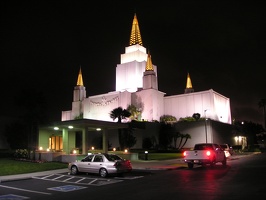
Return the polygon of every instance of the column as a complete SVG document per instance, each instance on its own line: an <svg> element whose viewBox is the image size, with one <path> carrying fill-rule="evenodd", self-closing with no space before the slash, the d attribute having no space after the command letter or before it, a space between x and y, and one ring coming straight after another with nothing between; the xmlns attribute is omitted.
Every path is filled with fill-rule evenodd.
<svg viewBox="0 0 266 200"><path fill-rule="evenodd" d="M70 154L69 147L69 136L68 129L63 129L62 132L63 146L63 152L67 153L65 154Z"/></svg>
<svg viewBox="0 0 266 200"><path fill-rule="evenodd" d="M104 128L102 130L103 137L102 135L103 139L102 137L103 141L103 144L102 142L103 147L103 151L104 153L108 153L108 130Z"/></svg>
<svg viewBox="0 0 266 200"><path fill-rule="evenodd" d="M84 129L82 129L82 154L83 154L87 155L88 153L88 128L87 127Z"/></svg>

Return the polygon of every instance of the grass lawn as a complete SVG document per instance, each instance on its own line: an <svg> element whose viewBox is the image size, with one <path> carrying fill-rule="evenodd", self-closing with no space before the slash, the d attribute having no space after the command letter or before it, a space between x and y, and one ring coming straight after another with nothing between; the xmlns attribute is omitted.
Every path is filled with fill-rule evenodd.
<svg viewBox="0 0 266 200"><path fill-rule="evenodd" d="M11 175L28 173L44 171L67 168L68 164L67 163L55 162L47 162L41 163L25 161L21 161L15 160L12 158L0 158L0 176ZM147 160L163 160L180 158L182 157L181 153L149 153L147 158L149 159ZM143 153L139 153L139 159L145 160L145 154Z"/></svg>
<svg viewBox="0 0 266 200"><path fill-rule="evenodd" d="M56 162L49 162L39 163L24 161L18 161L11 158L0 158L0 176L11 175L29 173L43 171L58 169L67 168L68 164L64 163Z"/></svg>

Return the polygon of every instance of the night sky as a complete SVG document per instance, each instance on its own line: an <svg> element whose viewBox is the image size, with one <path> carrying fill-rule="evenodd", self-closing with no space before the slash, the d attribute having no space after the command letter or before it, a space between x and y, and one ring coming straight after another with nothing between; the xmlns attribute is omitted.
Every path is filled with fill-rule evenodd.
<svg viewBox="0 0 266 200"><path fill-rule="evenodd" d="M120 63L120 54L125 53L125 47L129 45L129 38L134 14L136 12L140 28L143 44L150 52L152 57L152 63L158 67L158 80L159 90L169 95L183 94L186 84L187 73L189 72L195 92L212 89L230 99L232 119L250 121L263 124L263 113L257 102L266 97L266 58L265 43L266 7L263 1L169 1L146 1L142 0L136 1L127 0L115 1L67 1L14 1L2 0L1 5L1 46L1 118L6 118L17 114L13 107L13 99L24 89L43 92L49 107L47 111L50 120L61 121L61 111L71 110L73 94L80 66L82 69L84 85L89 96L115 91L115 81L116 65Z"/></svg>

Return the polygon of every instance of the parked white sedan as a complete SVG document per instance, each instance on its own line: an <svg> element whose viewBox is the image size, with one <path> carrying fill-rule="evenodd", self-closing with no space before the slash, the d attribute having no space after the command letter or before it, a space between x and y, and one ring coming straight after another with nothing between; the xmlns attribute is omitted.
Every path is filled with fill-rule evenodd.
<svg viewBox="0 0 266 200"><path fill-rule="evenodd" d="M221 148L223 148L223 149L225 153L226 157L230 157L233 153L233 150L231 146L230 148L228 144L220 144Z"/></svg>
<svg viewBox="0 0 266 200"><path fill-rule="evenodd" d="M75 175L79 173L79 172L94 173L98 174L102 177L106 177L110 174L115 174L122 175L123 173L127 173L132 171L132 165L130 161L123 158L115 154L102 153L99 153L95 154L90 154L80 161L73 162L69 163L68 168L70 172L70 174Z"/></svg>

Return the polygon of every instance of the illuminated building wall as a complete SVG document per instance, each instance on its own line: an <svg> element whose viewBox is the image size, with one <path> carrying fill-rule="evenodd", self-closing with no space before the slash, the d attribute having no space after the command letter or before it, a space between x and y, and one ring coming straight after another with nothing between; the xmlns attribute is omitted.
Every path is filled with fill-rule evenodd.
<svg viewBox="0 0 266 200"><path fill-rule="evenodd" d="M231 124L231 120L230 99L210 89L205 91L195 92L194 91L190 77L188 74L187 87L185 93L171 96L165 96L165 93L158 90L158 81L157 66L152 64L150 52L147 54L145 46L143 47L137 19L135 14L133 21L130 38L130 42L129 46L125 48L125 53L121 55L121 63L116 66L116 90L108 93L92 96L85 98L86 91L83 85L81 70L79 72L77 84L74 88L74 96L72 104L72 111L62 111L62 121L74 119L79 116L89 119L108 121L114 121L110 118L109 114L112 110L120 106L124 109L126 109L128 105L135 105L141 112L140 120L149 121L160 120L161 115L170 115L175 116L178 120L181 118L190 117L195 113L200 113L201 116L225 123Z"/></svg>
<svg viewBox="0 0 266 200"><path fill-rule="evenodd" d="M205 91L198 92L194 92L186 94L170 96L164 98L164 110L165 114L176 116L177 120L181 118L190 117L195 113L200 113L201 117L209 118L218 121L226 123L231 124L230 99L225 97L210 89Z"/></svg>
<svg viewBox="0 0 266 200"><path fill-rule="evenodd" d="M146 48L138 44L131 46L125 48L125 54L121 54L121 64L118 64L116 68L116 91L124 91L126 90L130 92L136 92L139 88L143 88L143 74L145 71L146 64L148 55L146 52ZM157 74L157 66L153 66L155 74Z"/></svg>

